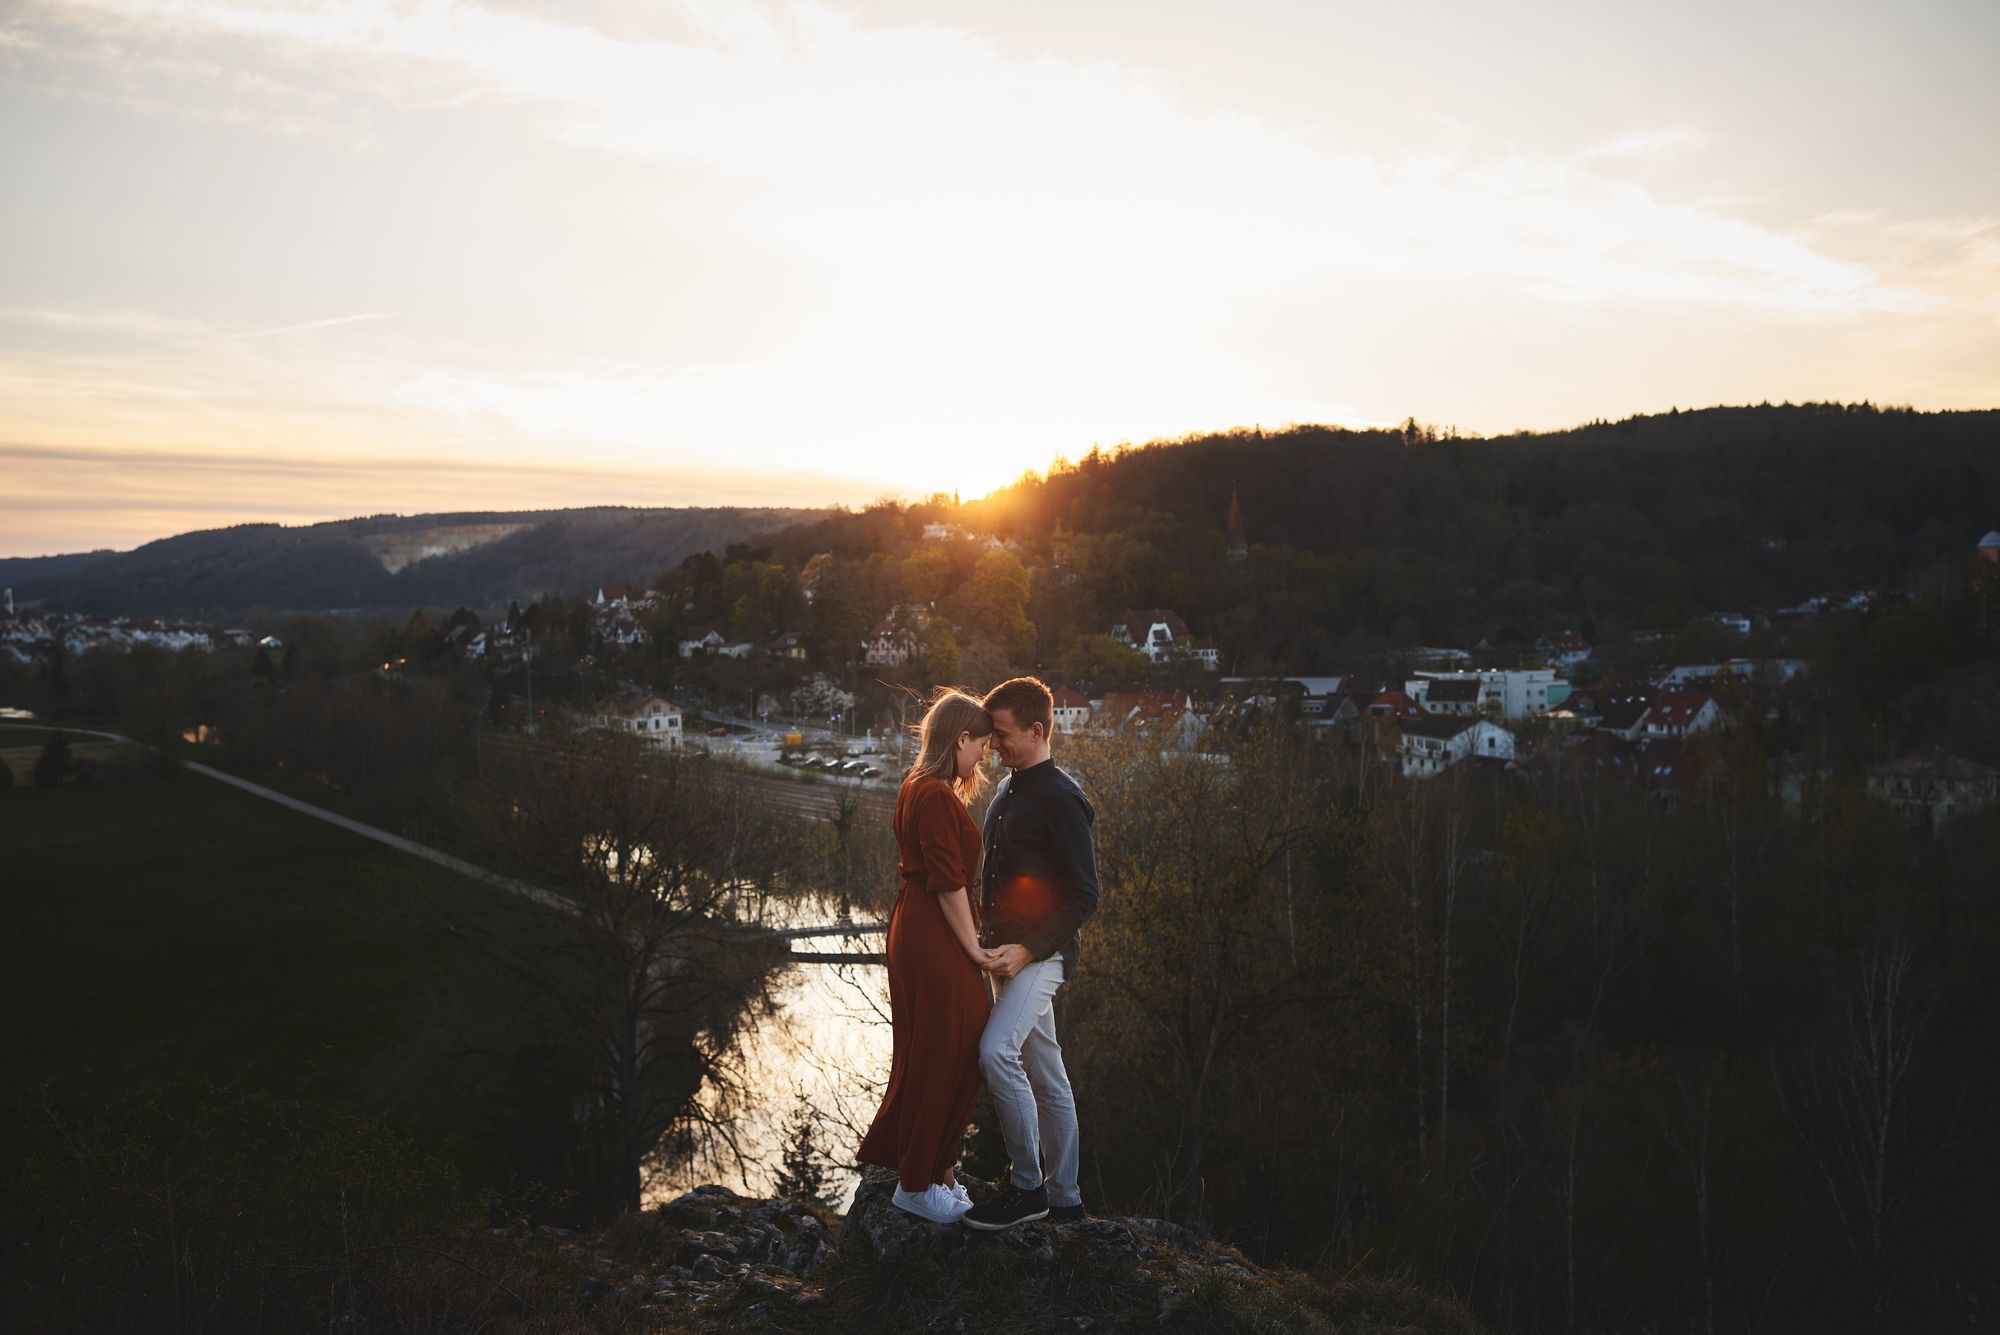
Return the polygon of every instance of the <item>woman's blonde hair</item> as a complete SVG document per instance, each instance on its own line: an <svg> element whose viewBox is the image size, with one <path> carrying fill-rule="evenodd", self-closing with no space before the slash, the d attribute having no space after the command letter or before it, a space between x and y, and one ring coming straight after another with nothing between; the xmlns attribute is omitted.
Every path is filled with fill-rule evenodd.
<svg viewBox="0 0 2000 1335"><path fill-rule="evenodd" d="M961 690L940 687L934 695L918 728L918 755L909 772L910 776L931 775L952 784L962 800L969 804L983 789L987 776L982 768L976 768L971 776L962 780L956 774L954 751L959 736L964 733L983 738L992 732L992 718L979 701Z"/></svg>

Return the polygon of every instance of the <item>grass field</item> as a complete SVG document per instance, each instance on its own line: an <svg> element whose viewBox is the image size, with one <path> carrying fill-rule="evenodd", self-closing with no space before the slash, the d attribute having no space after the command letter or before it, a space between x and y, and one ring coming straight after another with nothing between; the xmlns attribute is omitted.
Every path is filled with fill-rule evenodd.
<svg viewBox="0 0 2000 1335"><path fill-rule="evenodd" d="M379 1114L431 1145L456 1136L461 1164L476 1178L522 1147L521 1111L460 1087L471 1072L468 1044L505 1049L521 1032L515 984L474 946L472 928L505 917L511 931L529 930L516 904L498 905L496 891L208 778L185 774L169 781L37 788L21 785L0 796L0 892L10 921L0 940L0 1004L13 1019L0 1040L0 1079L11 1093L45 1082L60 1108L87 1108L142 1080L204 1079Z"/></svg>

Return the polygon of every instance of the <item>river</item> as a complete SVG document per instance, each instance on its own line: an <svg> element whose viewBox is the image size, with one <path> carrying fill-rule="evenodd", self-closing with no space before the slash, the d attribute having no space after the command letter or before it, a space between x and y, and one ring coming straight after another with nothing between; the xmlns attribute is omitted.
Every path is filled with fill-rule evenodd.
<svg viewBox="0 0 2000 1335"><path fill-rule="evenodd" d="M669 1199L697 1184L717 1183L748 1195L770 1196L795 1124L802 1114L812 1119L827 1196L844 1211L860 1179L853 1166L853 1154L876 1109L890 1066L891 1033L886 969L876 964L793 964L772 981L773 1011L747 1023L730 1057L745 1098L735 1112L735 1148L711 1144L684 1161L658 1165L648 1176L643 1196L648 1205ZM834 901L818 899L769 904L764 921L773 928L833 926L839 923ZM815 937L803 947L818 952L880 952L884 938L876 936ZM722 1093L711 1083L698 1096L704 1111L722 1115Z"/></svg>

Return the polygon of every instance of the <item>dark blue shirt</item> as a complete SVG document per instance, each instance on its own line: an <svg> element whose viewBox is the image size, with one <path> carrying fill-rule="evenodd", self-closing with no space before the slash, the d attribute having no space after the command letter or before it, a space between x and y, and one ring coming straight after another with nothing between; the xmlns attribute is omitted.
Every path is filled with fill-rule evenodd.
<svg viewBox="0 0 2000 1335"><path fill-rule="evenodd" d="M1056 766L1051 758L1015 772L999 785L985 815L981 896L983 945L1024 944L1038 962L1059 951L1065 956L1067 977L1074 977L1080 960L1080 927L1095 913L1100 896L1092 837L1095 810L1074 778Z"/></svg>

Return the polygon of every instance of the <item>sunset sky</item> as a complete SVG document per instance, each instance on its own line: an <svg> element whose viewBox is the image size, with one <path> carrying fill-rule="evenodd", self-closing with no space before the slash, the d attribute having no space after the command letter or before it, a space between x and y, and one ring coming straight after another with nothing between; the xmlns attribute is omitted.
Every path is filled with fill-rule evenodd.
<svg viewBox="0 0 2000 1335"><path fill-rule="evenodd" d="M1842 398L1935 408L2000 407L2000 5L1987 0L1616 3L1071 3L874 0L856 4L510 0L506 3L303 5L235 0L0 3L0 557L128 546L193 528L373 513L596 504L818 504L991 487L1100 445L1235 425L1422 420L1487 434L1716 403Z"/></svg>

